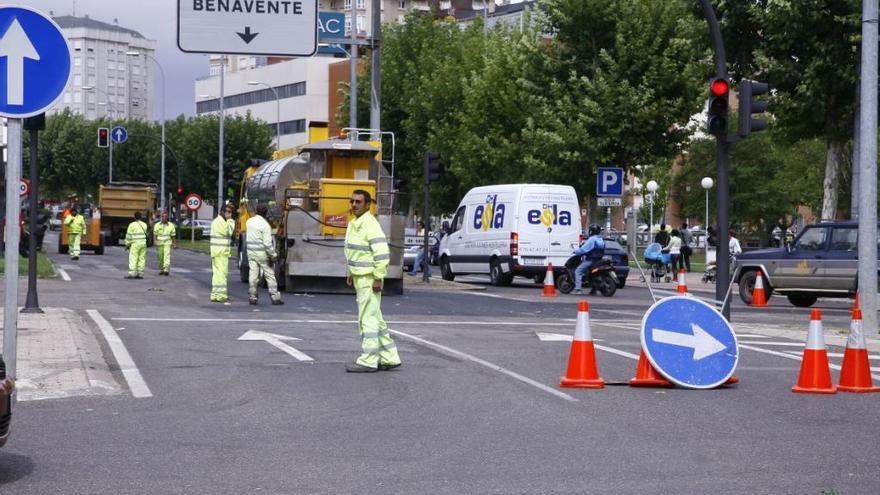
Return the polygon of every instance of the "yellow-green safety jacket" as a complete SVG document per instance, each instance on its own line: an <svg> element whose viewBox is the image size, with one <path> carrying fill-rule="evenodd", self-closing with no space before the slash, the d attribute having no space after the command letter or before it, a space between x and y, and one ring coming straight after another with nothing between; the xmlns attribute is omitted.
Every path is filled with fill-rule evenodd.
<svg viewBox="0 0 880 495"><path fill-rule="evenodd" d="M129 224L126 234L125 242L125 246L129 247L133 245L142 244L146 247L148 226L144 221L136 220Z"/></svg>
<svg viewBox="0 0 880 495"><path fill-rule="evenodd" d="M228 258L230 255L230 242L236 225L232 219L225 219L222 214L213 220L211 227L210 249L212 257L220 257L224 256Z"/></svg>
<svg viewBox="0 0 880 495"><path fill-rule="evenodd" d="M69 215L65 218L64 222L68 227L68 234L86 234L86 224L84 218L80 213L76 215Z"/></svg>
<svg viewBox="0 0 880 495"><path fill-rule="evenodd" d="M378 221L368 210L359 217L352 219L347 226L344 252L347 262L347 270L352 275L372 275L373 279L383 280L386 275L390 257L389 249L385 235Z"/></svg>
<svg viewBox="0 0 880 495"><path fill-rule="evenodd" d="M160 222L155 224L153 232L156 245L167 245L172 243L172 239L176 236L176 227L172 222L165 223Z"/></svg>
<svg viewBox="0 0 880 495"><path fill-rule="evenodd" d="M247 220L246 225L247 254L249 259L253 259L259 261L263 261L276 258L274 238L271 225L261 216L255 215Z"/></svg>

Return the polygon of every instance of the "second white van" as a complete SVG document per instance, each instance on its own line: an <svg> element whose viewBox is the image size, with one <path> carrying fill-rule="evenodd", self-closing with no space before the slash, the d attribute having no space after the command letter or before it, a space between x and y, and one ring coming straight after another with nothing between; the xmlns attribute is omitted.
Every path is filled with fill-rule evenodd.
<svg viewBox="0 0 880 495"><path fill-rule="evenodd" d="M572 186L540 184L510 184L477 187L470 190L462 200L451 223L449 232L442 238L439 250L439 263L444 280L453 280L458 274L489 274L492 285L508 285L516 275L538 279L545 274L548 262L561 269L581 240L581 217L576 192Z"/></svg>

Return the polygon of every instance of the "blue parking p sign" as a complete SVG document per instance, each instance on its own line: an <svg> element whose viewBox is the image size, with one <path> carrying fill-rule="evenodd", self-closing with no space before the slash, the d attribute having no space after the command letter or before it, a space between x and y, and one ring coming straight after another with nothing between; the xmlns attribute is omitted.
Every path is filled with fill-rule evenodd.
<svg viewBox="0 0 880 495"><path fill-rule="evenodd" d="M701 389L714 388L724 383L732 376L738 361L737 339L729 323L717 310L707 303L692 297L675 296L663 299L654 304L645 315L642 322L642 348L654 368L667 379L682 387Z"/></svg>
<svg viewBox="0 0 880 495"><path fill-rule="evenodd" d="M608 167L599 167L597 181L597 196L607 196L620 197L623 195L624 173L622 168Z"/></svg>

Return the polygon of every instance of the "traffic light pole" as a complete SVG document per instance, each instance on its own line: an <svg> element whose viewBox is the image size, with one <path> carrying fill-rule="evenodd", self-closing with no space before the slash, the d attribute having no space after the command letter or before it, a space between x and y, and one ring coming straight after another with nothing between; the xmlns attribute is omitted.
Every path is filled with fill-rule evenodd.
<svg viewBox="0 0 880 495"><path fill-rule="evenodd" d="M723 301L722 313L726 319L730 320L730 305L726 298L730 280L729 237L728 233L729 217L729 178L728 174L729 166L729 145L733 142L725 132L716 135L716 149L717 183L716 195L717 217L716 230L718 242L716 260L716 300ZM719 24L710 0L700 0L704 15L707 21L714 50L714 60L716 68L716 77L728 79L726 68L726 54Z"/></svg>
<svg viewBox="0 0 880 495"><path fill-rule="evenodd" d="M425 154L424 173L424 197L423 220L424 229L423 242L423 251L422 272L423 281L429 283L428 268L430 261L429 236L429 206L430 178L429 174L430 152ZM414 265L413 270L417 269Z"/></svg>
<svg viewBox="0 0 880 495"><path fill-rule="evenodd" d="M22 310L23 313L44 313L39 306L37 290L37 246L38 214L37 210L38 200L38 129L30 128L30 168L29 172L30 178L29 207L29 228L28 287L25 306Z"/></svg>

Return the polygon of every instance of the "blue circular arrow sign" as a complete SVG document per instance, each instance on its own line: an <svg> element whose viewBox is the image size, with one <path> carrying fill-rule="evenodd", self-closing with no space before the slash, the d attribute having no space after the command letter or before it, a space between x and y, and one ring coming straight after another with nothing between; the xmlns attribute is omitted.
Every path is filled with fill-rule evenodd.
<svg viewBox="0 0 880 495"><path fill-rule="evenodd" d="M124 127L120 126L115 126L110 132L112 140L116 143L124 143L127 139L128 136L127 131Z"/></svg>
<svg viewBox="0 0 880 495"><path fill-rule="evenodd" d="M737 339L728 321L710 305L696 298L676 296L660 300L649 309L643 318L641 336L642 348L655 369L670 381L682 387L702 389L714 388L724 383L732 376L738 361Z"/></svg>
<svg viewBox="0 0 880 495"><path fill-rule="evenodd" d="M25 7L5 7L0 7L0 117L21 118L37 115L49 108L61 97L68 83L71 69L70 50L62 31L54 21L38 11Z"/></svg>

